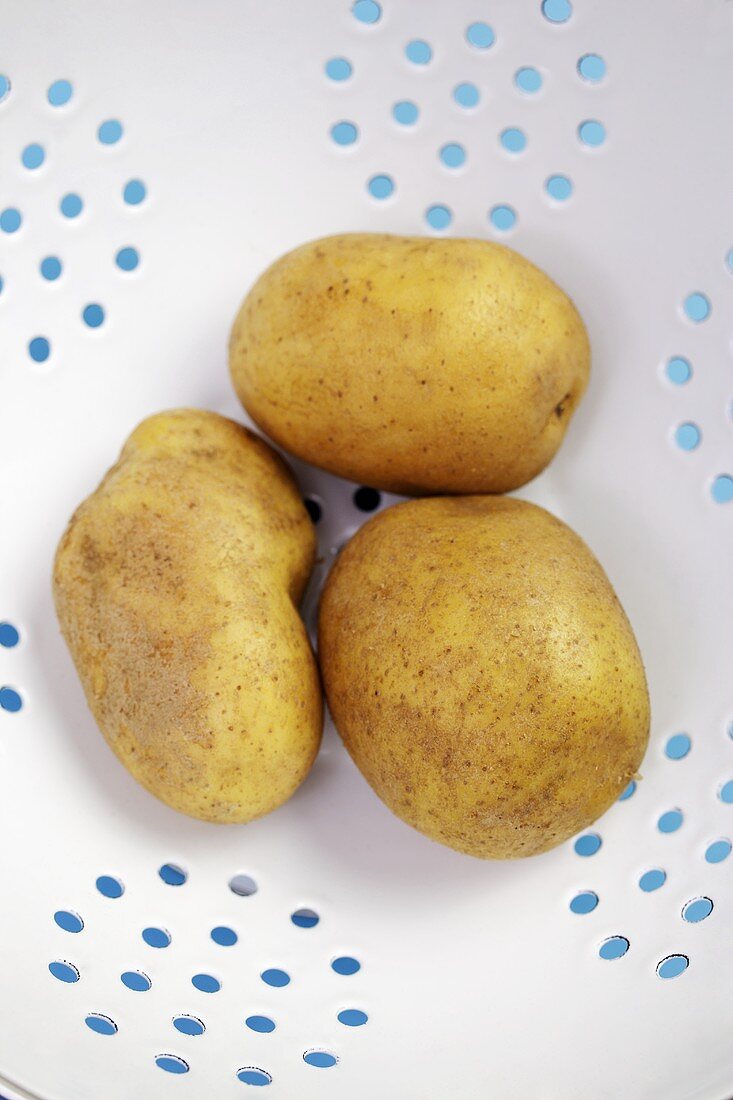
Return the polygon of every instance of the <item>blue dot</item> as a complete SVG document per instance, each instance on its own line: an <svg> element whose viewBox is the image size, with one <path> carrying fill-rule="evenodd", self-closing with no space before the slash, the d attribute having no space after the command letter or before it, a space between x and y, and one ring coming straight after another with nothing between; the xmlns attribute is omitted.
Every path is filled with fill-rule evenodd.
<svg viewBox="0 0 733 1100"><path fill-rule="evenodd" d="M601 958L605 960L614 960L623 957L629 949L630 945L628 939L622 936L613 936L608 938L600 945L598 953Z"/></svg>
<svg viewBox="0 0 733 1100"><path fill-rule="evenodd" d="M592 83L596 83L602 80L606 73L606 64L603 58L597 54L592 53L582 56L579 60L577 66L579 75L585 80Z"/></svg>
<svg viewBox="0 0 733 1100"><path fill-rule="evenodd" d="M511 127L501 132L500 137L500 141L503 147L509 152L516 153L523 151L527 143L526 135L519 128Z"/></svg>
<svg viewBox="0 0 733 1100"><path fill-rule="evenodd" d="M382 174L372 176L368 183L368 191L375 199L382 200L388 198L394 191L395 187L394 182L390 176Z"/></svg>
<svg viewBox="0 0 733 1100"><path fill-rule="evenodd" d="M732 848L731 842L726 839L720 839L710 844L706 850L705 854L705 858L708 863L715 864L723 861L730 855Z"/></svg>
<svg viewBox="0 0 733 1100"><path fill-rule="evenodd" d="M316 926L319 922L319 916L313 909L303 908L291 913L291 922L298 927L305 928L311 928Z"/></svg>
<svg viewBox="0 0 733 1100"><path fill-rule="evenodd" d="M117 143L121 138L123 134L123 127L119 120L113 119L109 119L100 124L97 132L98 140L103 144L109 145Z"/></svg>
<svg viewBox="0 0 733 1100"><path fill-rule="evenodd" d="M648 893L655 891L663 886L666 881L667 876L665 871L659 868L653 868L643 873L639 878L638 885L641 890Z"/></svg>
<svg viewBox="0 0 733 1100"><path fill-rule="evenodd" d="M32 338L28 345L28 351L32 360L39 363L44 362L49 358L50 352L50 344L47 338L40 336Z"/></svg>
<svg viewBox="0 0 733 1100"><path fill-rule="evenodd" d="M8 77L4 74L0 74L0 103L6 98L10 91L11 87L11 83Z"/></svg>
<svg viewBox="0 0 733 1100"><path fill-rule="evenodd" d="M49 281L54 281L59 278L62 272L62 264L59 258L55 256L48 256L41 261L40 268L40 272L43 278Z"/></svg>
<svg viewBox="0 0 733 1100"><path fill-rule="evenodd" d="M225 926L217 926L212 929L210 934L213 941L219 945L229 947L237 943L238 939L238 935L232 928Z"/></svg>
<svg viewBox="0 0 733 1100"><path fill-rule="evenodd" d="M689 294L685 299L683 303L683 309L687 318L695 323L699 323L706 320L709 316L711 312L711 304L705 293L696 291Z"/></svg>
<svg viewBox="0 0 733 1100"><path fill-rule="evenodd" d="M659 977L663 979L669 979L676 978L686 970L689 964L689 960L686 956L680 955L671 955L662 960L657 966L656 971Z"/></svg>
<svg viewBox="0 0 733 1100"><path fill-rule="evenodd" d="M716 477L711 486L711 494L715 503L729 503L733 498L733 477L727 474L721 474Z"/></svg>
<svg viewBox="0 0 733 1100"><path fill-rule="evenodd" d="M169 885L178 886L185 884L188 877L187 872L179 865L169 863L161 866L158 873L163 882Z"/></svg>
<svg viewBox="0 0 733 1100"><path fill-rule="evenodd" d="M96 883L96 887L103 896L114 899L121 897L124 892L124 885L119 879L106 875L102 875L97 878Z"/></svg>
<svg viewBox="0 0 733 1100"><path fill-rule="evenodd" d="M495 35L493 30L486 22L478 21L468 25L466 32L466 40L473 46L480 49L486 49L492 46L495 40Z"/></svg>
<svg viewBox="0 0 733 1100"><path fill-rule="evenodd" d="M337 1063L337 1059L335 1055L326 1051L318 1050L313 1050L304 1052L303 1059L308 1065L319 1068L331 1068Z"/></svg>
<svg viewBox="0 0 733 1100"><path fill-rule="evenodd" d="M58 960L50 963L48 967L51 974L60 981L67 983L76 983L80 978L80 974L78 969L72 964L65 961Z"/></svg>
<svg viewBox="0 0 733 1100"><path fill-rule="evenodd" d="M263 1070L256 1067L244 1067L237 1071L237 1078L243 1083L254 1086L266 1086L272 1083L272 1078L270 1074Z"/></svg>
<svg viewBox="0 0 733 1100"><path fill-rule="evenodd" d="M432 228L440 230L447 228L450 224L452 220L452 213L447 206L440 204L429 206L425 213L425 218L427 222Z"/></svg>
<svg viewBox="0 0 733 1100"><path fill-rule="evenodd" d="M591 891L584 891L579 893L573 898L569 904L570 909L574 914L584 915L591 912L597 907L599 900L597 894Z"/></svg>
<svg viewBox="0 0 733 1100"><path fill-rule="evenodd" d="M688 734L683 733L679 733L670 737L667 742L664 750L667 757L672 760L680 760L687 756L691 748L691 740Z"/></svg>
<svg viewBox="0 0 733 1100"><path fill-rule="evenodd" d="M151 980L144 972L138 971L127 971L120 974L120 979L123 985L133 991L141 992L150 990L152 984Z"/></svg>
<svg viewBox="0 0 733 1100"><path fill-rule="evenodd" d="M618 801L620 802L625 801L632 797L636 790L637 785L635 780L631 780L624 790L619 796Z"/></svg>
<svg viewBox="0 0 733 1100"><path fill-rule="evenodd" d="M245 1022L247 1027L255 1032L265 1034L270 1033L275 1030L276 1026L274 1021L270 1017L258 1015L254 1015L247 1018Z"/></svg>
<svg viewBox="0 0 733 1100"><path fill-rule="evenodd" d="M287 986L290 982L290 976L283 970L276 968L270 968L261 973L261 979L267 984L276 988L281 988Z"/></svg>
<svg viewBox="0 0 733 1100"><path fill-rule="evenodd" d="M191 980L194 987L200 991L207 993L217 993L221 988L221 984L218 979L209 974L201 973L193 976Z"/></svg>
<svg viewBox="0 0 733 1100"><path fill-rule="evenodd" d="M20 227L22 223L22 217L18 208L9 207L0 212L0 229L4 232L11 234L16 232Z"/></svg>
<svg viewBox="0 0 733 1100"><path fill-rule="evenodd" d="M341 146L349 146L356 142L358 135L358 130L354 123L347 121L340 121L332 126L330 132L332 140L337 144Z"/></svg>
<svg viewBox="0 0 733 1100"><path fill-rule="evenodd" d="M489 215L491 223L495 228L501 231L507 231L513 228L517 219L516 213L513 208L507 205L501 204L492 208Z"/></svg>
<svg viewBox="0 0 733 1100"><path fill-rule="evenodd" d="M523 92L527 94L534 94L539 91L542 86L542 77L539 71L533 66L524 66L517 70L514 76L515 85Z"/></svg>
<svg viewBox="0 0 733 1100"><path fill-rule="evenodd" d="M687 451L691 451L697 448L701 441L701 433L699 428L692 422L686 422L679 425L676 429L674 434L675 442L681 450Z"/></svg>
<svg viewBox="0 0 733 1100"><path fill-rule="evenodd" d="M330 59L325 63L325 73L329 79L339 82L344 81L351 77L353 70L351 63L347 59L338 57Z"/></svg>
<svg viewBox="0 0 733 1100"><path fill-rule="evenodd" d="M16 627L10 623L3 621L0 625L0 646L7 648L14 648L19 642L19 633Z"/></svg>
<svg viewBox="0 0 733 1100"><path fill-rule="evenodd" d="M355 974L361 969L361 965L357 959L347 956L342 956L334 959L331 964L332 969L338 974L348 976Z"/></svg>
<svg viewBox="0 0 733 1100"><path fill-rule="evenodd" d="M659 818L657 824L658 830L663 833L667 834L675 832L680 828L683 822L683 813L678 809L673 809L662 814Z"/></svg>
<svg viewBox="0 0 733 1100"><path fill-rule="evenodd" d="M339 1012L337 1018L339 1022L346 1026L353 1027L361 1026L367 1023L368 1019L367 1013L357 1009L346 1009Z"/></svg>
<svg viewBox="0 0 733 1100"><path fill-rule="evenodd" d="M733 247L727 253L725 258L725 262L729 272L733 273Z"/></svg>
<svg viewBox="0 0 733 1100"><path fill-rule="evenodd" d="M666 374L669 381L676 385L682 385L688 382L692 374L692 370L691 365L687 359L679 356L676 356L669 359L666 366Z"/></svg>
<svg viewBox="0 0 733 1100"><path fill-rule="evenodd" d="M193 1036L197 1036L203 1034L205 1030L205 1026L201 1020L196 1017L188 1015L180 1015L173 1018L173 1024L176 1029L183 1034Z"/></svg>
<svg viewBox="0 0 733 1100"><path fill-rule="evenodd" d="M405 55L410 62L419 65L426 65L432 60L432 49L428 43L423 40L416 39L409 42L405 48Z"/></svg>
<svg viewBox="0 0 733 1100"><path fill-rule="evenodd" d="M725 782L720 788L718 793L721 801L726 804L733 804L733 779Z"/></svg>
<svg viewBox="0 0 733 1100"><path fill-rule="evenodd" d="M93 1031L98 1034L108 1036L116 1034L118 1030L116 1023L111 1018L101 1014L91 1013L85 1017L85 1024Z"/></svg>
<svg viewBox="0 0 733 1100"><path fill-rule="evenodd" d="M37 143L31 143L24 148L21 155L21 160L24 167L31 170L36 169L42 165L45 159L45 153L43 147Z"/></svg>
<svg viewBox="0 0 733 1100"><path fill-rule="evenodd" d="M466 157L466 153L464 147L458 143L452 142L444 145L440 150L440 159L445 166L451 168L459 168L465 163Z"/></svg>
<svg viewBox="0 0 733 1100"><path fill-rule="evenodd" d="M356 0L352 7L352 12L356 19L361 22L368 25L372 25L379 21L382 11L380 4L373 0Z"/></svg>
<svg viewBox="0 0 733 1100"><path fill-rule="evenodd" d="M91 328L98 328L104 322L105 316L103 307L97 303L90 303L82 310L82 317L86 325Z"/></svg>
<svg viewBox="0 0 733 1100"><path fill-rule="evenodd" d="M593 833L588 833L577 838L574 844L574 850L579 856L588 857L597 853L601 847L602 843L601 837L597 834Z"/></svg>
<svg viewBox="0 0 733 1100"><path fill-rule="evenodd" d="M156 1056L155 1061L156 1065L161 1069L169 1073L176 1074L183 1074L189 1072L189 1064L182 1058L175 1055L164 1055Z"/></svg>
<svg viewBox="0 0 733 1100"><path fill-rule="evenodd" d="M582 143L590 147L597 147L603 144L606 138L606 131L604 126L599 120L584 120L578 128L578 134Z"/></svg>
<svg viewBox="0 0 733 1100"><path fill-rule="evenodd" d="M69 218L76 218L81 212L83 208L83 202L80 196L75 193L69 193L62 197L60 204L60 210L63 216Z"/></svg>
<svg viewBox="0 0 733 1100"><path fill-rule="evenodd" d="M546 181L545 186L546 190L550 197L556 201L560 202L564 202L571 196L573 188L571 180L566 176L558 174L550 176Z"/></svg>
<svg viewBox="0 0 733 1100"><path fill-rule="evenodd" d="M21 710L23 704L21 697L17 691L7 686L4 686L0 688L0 708L10 713L16 713Z"/></svg>
<svg viewBox="0 0 733 1100"><path fill-rule="evenodd" d="M120 249L115 256L115 261L118 267L124 271L131 271L136 269L140 261L140 257L138 251L133 247L127 246Z"/></svg>
<svg viewBox="0 0 733 1100"><path fill-rule="evenodd" d="M419 114L419 110L416 104L411 101L399 101L393 105L392 113L395 120L402 125L412 125L417 121Z"/></svg>
<svg viewBox="0 0 733 1100"><path fill-rule="evenodd" d="M72 84L68 80L60 79L53 82L49 87L47 91L47 98L49 103L53 106L61 106L67 103L71 99L73 92Z"/></svg>
<svg viewBox="0 0 733 1100"><path fill-rule="evenodd" d="M146 188L143 182L138 179L133 179L126 183L123 190L123 198L125 203L129 205L138 205L143 202L146 196Z"/></svg>
<svg viewBox="0 0 733 1100"><path fill-rule="evenodd" d="M60 910L54 913L54 922L62 929L71 933L80 933L84 927L84 923L81 917L73 911Z"/></svg>
<svg viewBox="0 0 733 1100"><path fill-rule="evenodd" d="M455 86L453 92L453 96L456 103L463 107L468 108L474 107L479 103L480 97L480 93L478 87L474 84L470 82L463 82Z"/></svg>
<svg viewBox="0 0 733 1100"><path fill-rule="evenodd" d="M689 923L698 923L706 919L712 912L714 907L713 902L709 897L699 897L686 903L682 910L682 918Z"/></svg>
<svg viewBox="0 0 733 1100"><path fill-rule="evenodd" d="M4 286L4 281L2 277L0 275L0 292L1 294Z"/></svg>
<svg viewBox="0 0 733 1100"><path fill-rule="evenodd" d="M545 18L552 23L564 23L572 16L572 6L569 0L542 0L541 10Z"/></svg>
<svg viewBox="0 0 733 1100"><path fill-rule="evenodd" d="M169 947L171 940L171 935L167 930L159 927L146 927L142 933L142 937L145 943L154 948L160 949Z"/></svg>

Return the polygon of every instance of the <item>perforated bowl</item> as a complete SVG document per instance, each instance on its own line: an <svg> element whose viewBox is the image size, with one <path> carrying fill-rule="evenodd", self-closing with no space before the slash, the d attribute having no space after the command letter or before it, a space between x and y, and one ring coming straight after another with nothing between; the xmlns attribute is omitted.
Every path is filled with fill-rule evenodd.
<svg viewBox="0 0 733 1100"><path fill-rule="evenodd" d="M721 1100L733 1092L731 957L733 922L733 696L731 684L731 290L733 4L717 0L451 2L190 0L102 2L27 0L4 6L0 44L0 302L3 538L0 542L0 785L2 896L0 908L0 1071L6 1096L61 1100L234 1099L259 1086L283 1100L486 1100ZM543 856L509 864L474 861L432 843L391 816L359 775L330 727L313 773L286 807L247 827L215 827L178 816L135 785L98 735L52 613L49 578L53 548L74 505L93 488L136 422L159 408L195 404L238 417L224 355L230 318L255 275L282 251L316 235L354 229L483 236L507 242L541 265L573 295L590 328L594 357L592 384L555 462L521 494L568 520L600 557L634 623L648 671L655 717L642 779L586 834ZM320 530L323 564L383 497L302 467L297 469Z"/></svg>

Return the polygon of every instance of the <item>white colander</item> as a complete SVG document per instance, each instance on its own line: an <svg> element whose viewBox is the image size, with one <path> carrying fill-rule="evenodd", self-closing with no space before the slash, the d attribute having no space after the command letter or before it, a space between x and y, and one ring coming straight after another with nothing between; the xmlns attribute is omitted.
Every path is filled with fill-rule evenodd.
<svg viewBox="0 0 733 1100"><path fill-rule="evenodd" d="M720 0L493 0L126 0L4 0L0 14L0 427L3 535L0 544L0 1093L54 1100L235 1100L262 1086L282 1100L720 1100L733 1094L733 702L731 626L733 485L731 347L733 211L733 3ZM507 242L546 269L574 297L590 329L594 359L591 385L555 462L519 495L551 508L586 539L607 569L637 633L650 680L654 727L641 781L584 836L540 857L508 864L476 861L434 844L393 817L361 778L329 726L314 771L288 805L250 826L211 826L177 815L135 785L98 734L53 616L49 577L53 550L72 509L96 484L139 419L168 406L197 405L241 418L226 371L226 335L239 300L260 270L283 251L319 234L360 229L484 236ZM304 494L318 498L323 566L371 508L392 500L298 466Z"/></svg>

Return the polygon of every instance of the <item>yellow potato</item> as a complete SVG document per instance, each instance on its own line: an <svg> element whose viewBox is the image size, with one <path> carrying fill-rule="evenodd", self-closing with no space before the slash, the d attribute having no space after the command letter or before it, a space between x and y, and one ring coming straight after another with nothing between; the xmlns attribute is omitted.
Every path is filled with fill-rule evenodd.
<svg viewBox="0 0 733 1100"><path fill-rule="evenodd" d="M319 747L322 725L322 700L316 664L297 607L314 561L315 534L289 470L267 444L238 424L212 413L185 409L154 415L136 428L98 489L76 510L58 548L54 573L54 592L58 617L92 711L108 743L136 779L168 805L191 816L214 822L246 822L276 808L294 792L310 769Z"/></svg>
<svg viewBox="0 0 733 1100"><path fill-rule="evenodd" d="M349 234L310 242L277 260L258 280L243 303L230 336L230 368L235 388L246 410L271 438L300 458L354 481L405 494L502 492L514 489L536 476L554 456L587 383L590 349L584 325L572 302L543 272L509 248L484 240L401 237L382 234Z"/></svg>
<svg viewBox="0 0 733 1100"><path fill-rule="evenodd" d="M474 856L493 859L525 856L548 850L594 821L611 805L638 770L649 736L649 703L643 665L631 627L601 566L577 534L542 508L510 498L466 497L412 501L386 510L362 527L342 552L327 582L320 608L319 653L329 708L349 753L373 788L395 814L433 839Z"/></svg>

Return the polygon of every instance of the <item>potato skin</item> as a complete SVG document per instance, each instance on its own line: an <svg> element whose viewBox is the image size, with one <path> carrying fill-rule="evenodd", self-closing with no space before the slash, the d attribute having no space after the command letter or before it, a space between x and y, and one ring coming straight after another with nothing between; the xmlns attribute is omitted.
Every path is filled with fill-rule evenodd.
<svg viewBox="0 0 733 1100"><path fill-rule="evenodd" d="M649 739L649 701L643 665L631 627L603 569L577 534L542 508L510 498L466 497L411 501L385 510L362 527L342 551L327 581L320 608L319 654L329 708L347 749L371 786L395 814L436 841L483 859L529 856L550 849L594 821L610 806L637 771Z"/></svg>
<svg viewBox="0 0 733 1100"><path fill-rule="evenodd" d="M56 552L53 583L58 618L92 711L108 743L135 778L162 801L187 815L213 822L246 822L276 808L294 792L310 769L319 747L322 727L322 698L317 668L297 607L314 561L316 537L289 469L267 444L238 424L210 412L183 409L152 416L137 427L98 488L75 512Z"/></svg>
<svg viewBox="0 0 733 1100"><path fill-rule="evenodd" d="M402 237L383 234L349 234L312 241L278 259L260 278L245 299L230 334L230 369L237 395L258 425L281 446L308 462L349 479L398 493L501 493L518 487L537 475L554 456L588 380L590 352L585 326L571 301L543 272L512 250L487 240Z"/></svg>

